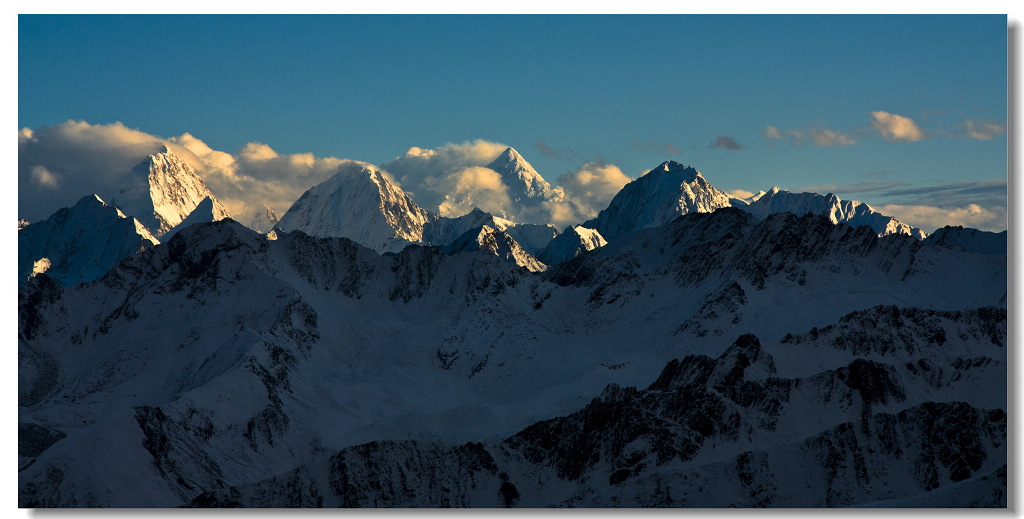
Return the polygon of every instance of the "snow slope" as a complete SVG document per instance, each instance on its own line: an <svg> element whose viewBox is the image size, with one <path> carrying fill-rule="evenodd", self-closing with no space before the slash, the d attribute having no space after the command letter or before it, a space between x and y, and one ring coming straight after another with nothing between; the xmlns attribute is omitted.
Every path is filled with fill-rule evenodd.
<svg viewBox="0 0 1024 519"><path fill-rule="evenodd" d="M684 215L662 226L641 230L537 274L482 251L447 255L437 247L412 247L383 256L346 238L320 238L283 230L272 241L230 220L189 226L156 248L131 256L96 282L64 289L40 275L19 290L19 425L33 441L18 449L20 506L177 506L182 504L452 506L846 506L919 496L998 471L1006 462L1006 258L924 245L904 234L880 238L870 229L832 223L822 216L774 214L762 220L732 208Z"/></svg>

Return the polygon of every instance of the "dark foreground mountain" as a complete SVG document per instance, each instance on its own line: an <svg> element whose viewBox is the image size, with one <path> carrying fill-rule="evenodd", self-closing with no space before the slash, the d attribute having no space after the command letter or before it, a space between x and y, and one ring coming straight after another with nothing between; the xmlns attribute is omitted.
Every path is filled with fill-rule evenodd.
<svg viewBox="0 0 1024 519"><path fill-rule="evenodd" d="M35 224L20 226L18 234L18 280L20 285L35 275L45 272L54 280L63 285L72 285L97 279L125 258L160 243L137 219L127 216L117 208L105 202L96 195L82 197L73 207L61 209L46 219Z"/></svg>
<svg viewBox="0 0 1024 519"><path fill-rule="evenodd" d="M903 234L880 238L870 228L835 225L822 216L771 215L761 221L735 208L687 215L659 227L639 230L538 274L501 259L484 247L448 254L436 247L416 246L384 256L344 238L314 238L300 232L279 232L273 241L230 220L184 227L165 243L130 257L95 282L63 288L42 273L19 290L19 441L19 504L24 507L233 505L252 506L849 506L877 503L1005 507L1006 421L1006 258L929 245Z"/></svg>

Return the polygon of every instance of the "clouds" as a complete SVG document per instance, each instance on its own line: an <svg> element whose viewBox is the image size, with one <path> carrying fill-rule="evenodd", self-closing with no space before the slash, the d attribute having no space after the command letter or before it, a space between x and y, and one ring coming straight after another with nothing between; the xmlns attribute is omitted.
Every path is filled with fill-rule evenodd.
<svg viewBox="0 0 1024 519"><path fill-rule="evenodd" d="M502 191L494 185L493 180L487 173L479 171L463 171L469 169L482 168L497 158L508 146L504 144L480 139L461 143L449 143L434 149L410 148L404 155L381 165L382 169L388 171L400 181L404 190L412 196L418 205L429 210L457 216L472 209L472 204L466 210L466 205L477 202L489 204L498 200ZM505 195L507 199L507 186L503 186ZM459 192L455 194L450 190L458 188ZM486 170L496 174L493 170Z"/></svg>
<svg viewBox="0 0 1024 519"><path fill-rule="evenodd" d="M453 169L443 176L432 180L432 187L436 193L443 193L443 200L436 208L437 212L443 216L460 216L469 212L476 207L493 214L502 215L511 205L508 189L504 184L499 173L486 167L475 166Z"/></svg>
<svg viewBox="0 0 1024 519"><path fill-rule="evenodd" d="M883 111L874 111L870 113L872 120L870 124L871 128L887 140L891 142L914 142L922 140L926 138L925 132L920 128L914 120L908 117Z"/></svg>
<svg viewBox="0 0 1024 519"><path fill-rule="evenodd" d="M608 186L619 182L615 175L625 176L616 168L586 166L563 176L569 188L555 187L548 198L527 198L514 201L510 193L514 192L500 174L486 167L504 151L509 145L483 140L477 140L460 143L450 143L434 149L411 148L402 156L381 166L402 180L403 189L422 207L445 216L456 217L467 213L475 207L518 222L552 224L560 227L581 222L585 213L579 206L591 207L592 201L606 199ZM569 148L555 149L539 138L536 144L548 157L562 159L572 157L576 153Z"/></svg>
<svg viewBox="0 0 1024 519"><path fill-rule="evenodd" d="M81 197L95 192L109 202L118 191L119 183L132 168L151 154L161 151L165 145L192 167L231 214L240 214L247 204L268 206L282 215L305 190L333 175L346 160L331 157L318 159L311 154L280 155L264 143L250 143L242 147L236 155L212 149L201 140L188 133L166 139L126 127L121 123L91 125L83 121L70 120L55 126L19 130L18 178L19 216L34 222L45 218L60 208L71 206Z"/></svg>
<svg viewBox="0 0 1024 519"><path fill-rule="evenodd" d="M1007 212L1005 206L985 207L972 203L958 207L942 207L927 205L914 205L888 204L876 207L881 213L893 216L907 224L921 229L929 233L946 225L971 227L992 232L999 232L1007 228Z"/></svg>
<svg viewBox="0 0 1024 519"><path fill-rule="evenodd" d="M876 135L886 141L893 143L907 143L918 142L938 136L950 138L968 138L976 140L992 140L998 135L1005 135L1006 125L998 121L975 118L965 118L963 122L952 129L948 126L941 126L930 129L923 128L919 123L909 116L877 110L868 113L869 119L866 126L846 131L818 127L814 128L794 129L783 130L773 125L768 125L760 132L764 142L770 147L781 141L789 142L793 146L802 146L806 141L817 147L832 147L853 145L858 143L858 137L867 138ZM944 111L929 110L923 112L926 118L942 117L946 115Z"/></svg>
<svg viewBox="0 0 1024 519"><path fill-rule="evenodd" d="M234 155L212 150L190 135L186 134L173 140L184 144L197 155L203 165L197 169L210 189L232 214L241 214L247 206L267 205L281 216L304 191L334 175L342 165L351 161L330 157L316 157L310 153L288 154L279 154L268 145L257 142L247 143Z"/></svg>
<svg viewBox="0 0 1024 519"><path fill-rule="evenodd" d="M44 166L37 165L30 168L30 178L33 183L41 187L53 190L59 189L59 177L55 174L51 172Z"/></svg>
<svg viewBox="0 0 1024 519"><path fill-rule="evenodd" d="M555 148L551 146L543 139L538 139L535 145L538 150L540 155L556 159L557 160L575 160L578 156L576 151L569 147Z"/></svg>
<svg viewBox="0 0 1024 519"><path fill-rule="evenodd" d="M589 219L596 216L599 211L607 207L611 200L625 184L633 180L626 175L616 166L598 161L585 163L574 171L566 173L559 177L557 183L564 191L567 199L572 200Z"/></svg>
<svg viewBox="0 0 1024 519"><path fill-rule="evenodd" d="M1006 127L1002 123L981 119L969 119L964 121L964 133L971 138L978 140L993 140L996 135L1006 135Z"/></svg>
<svg viewBox="0 0 1024 519"><path fill-rule="evenodd" d="M233 153L213 149L190 132L165 139L117 124L93 125L79 121L68 121L58 126L19 130L19 216L35 222L63 207L71 206L81 197L95 192L106 200L112 200L122 179L137 164L166 146L191 166L232 215L242 214L248 207L266 205L282 216L306 189L329 178L351 160L316 156L310 153L282 154L263 142L248 142ZM511 201L509 186L499 173L485 167L509 146L481 139L429 149L412 147L402 156L381 166L424 208L450 216L461 216L475 207L522 222L551 223L560 226L577 223L601 210L628 179L616 166L591 161L561 177L566 187L555 187L546 199Z"/></svg>
<svg viewBox="0 0 1024 519"><path fill-rule="evenodd" d="M797 129L781 130L777 127L769 125L761 131L761 135L770 147L776 141L787 141L793 146L800 146L808 141L816 147L827 147L848 146L856 143L854 137L842 131L825 128Z"/></svg>
<svg viewBox="0 0 1024 519"><path fill-rule="evenodd" d="M720 148L730 150L739 150L746 147L736 141L733 137L718 135L715 139L709 146L711 148Z"/></svg>
<svg viewBox="0 0 1024 519"><path fill-rule="evenodd" d="M822 129L820 130L814 130L810 132L809 136L814 145L820 147L828 147L845 146L855 144L855 140L850 136L842 132L828 129Z"/></svg>
<svg viewBox="0 0 1024 519"><path fill-rule="evenodd" d="M682 149L670 143L665 143L654 140L646 141L636 139L630 142L630 144L633 149L644 152L652 152L661 155L678 155L682 154Z"/></svg>
<svg viewBox="0 0 1024 519"><path fill-rule="evenodd" d="M91 125L83 121L69 120L58 125L35 129L21 129L18 134L18 185L19 217L37 221L47 217L61 207L72 206L80 197L95 193L108 202L116 192L118 183L134 166L150 154L159 151L163 143L159 138L127 127L120 123L105 125Z"/></svg>

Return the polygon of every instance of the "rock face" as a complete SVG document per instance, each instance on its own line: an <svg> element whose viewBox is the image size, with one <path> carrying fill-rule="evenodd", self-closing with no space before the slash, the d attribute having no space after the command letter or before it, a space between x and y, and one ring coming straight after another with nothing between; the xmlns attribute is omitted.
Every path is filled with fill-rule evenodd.
<svg viewBox="0 0 1024 519"><path fill-rule="evenodd" d="M152 232L154 236L160 237L181 223L205 199L209 197L215 199L202 180L187 163L172 153L165 147L164 151L152 155L136 166L132 170L121 182L119 191L113 198L112 203L128 215L136 218Z"/></svg>
<svg viewBox="0 0 1024 519"><path fill-rule="evenodd" d="M81 198L73 207L61 209L43 221L21 227L18 236L18 266L19 286L35 275L44 273L61 285L68 286L96 280L123 258L160 243L138 220L126 216L118 209L106 203L95 194Z"/></svg>
<svg viewBox="0 0 1024 519"><path fill-rule="evenodd" d="M842 200L833 194L822 195L814 193L793 193L776 187L756 197L748 204L741 201L734 201L734 205L762 219L773 213L789 212L801 216L808 213L826 216L832 223L846 223L852 226L869 226L880 236L895 234L905 234L924 240L925 234L921 229L913 228L893 217L884 215L875 211L869 205L856 201Z"/></svg>
<svg viewBox="0 0 1024 519"><path fill-rule="evenodd" d="M279 230L274 241L229 219L187 226L165 242L123 259L95 282L65 288L43 274L19 288L19 505L23 507L324 506L913 506L959 503L975 506L1006 506L1007 258L931 246L901 234L879 237L872 229L833 223L821 215L774 214L760 220L736 208L683 214L658 227L642 228L539 273L499 257L517 241L491 227L462 235L476 253L420 245L383 255L350 239Z"/></svg>
<svg viewBox="0 0 1024 519"><path fill-rule="evenodd" d="M607 208L601 211L597 217L584 223L584 227L597 230L606 240L612 240L621 235L647 228L663 225L684 214L699 212L707 213L731 205L730 197L720 190L712 186L692 167L683 165L673 161L663 163L646 174L623 187L612 200Z"/></svg>

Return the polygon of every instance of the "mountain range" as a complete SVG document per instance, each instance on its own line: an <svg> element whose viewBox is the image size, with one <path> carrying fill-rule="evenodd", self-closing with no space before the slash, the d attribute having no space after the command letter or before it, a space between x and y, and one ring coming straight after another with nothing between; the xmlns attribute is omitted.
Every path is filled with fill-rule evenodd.
<svg viewBox="0 0 1024 519"><path fill-rule="evenodd" d="M120 195L132 214L90 195L46 220L19 227L19 506L24 507L847 507L1007 507L1007 235L950 227L924 235L855 201L775 190L749 200L730 198L691 167L668 161L625 186L594 219L565 228L519 222L477 210L453 219L418 207L387 173L368 163L346 162L333 177L309 189L278 221L264 208L246 211L239 224L166 149L133 168ZM521 198L551 200L559 195L511 148L491 164Z"/></svg>
<svg viewBox="0 0 1024 519"><path fill-rule="evenodd" d="M301 231L314 237L348 237L381 253L399 251L412 244L447 246L468 231L486 225L509 236L544 268L624 234L664 224L683 214L714 211L726 207L738 207L762 219L771 214L789 212L800 215L808 213L825 215L834 223L869 226L880 236L897 233L923 238L925 233L856 201L844 201L831 194L793 193L775 188L745 200L731 197L710 184L694 168L669 161L627 184L595 218L564 229L569 234L544 251L559 233L552 225L511 220L503 216L535 214L547 203L567 203L580 221L583 213L547 182L515 149L508 148L487 166L501 176L513 204L501 217L477 209L453 218L419 207L388 173L368 163L347 160L332 177L306 191L280 219L267 206L246 208L238 219L259 233ZM167 239L185 226L232 217L189 165L165 147L139 163L123 178L112 204L141 223L153 241ZM76 255L50 250L63 241L37 237L43 233L38 229L30 234L37 243L23 248L31 253L19 254L19 283L24 282L39 263L39 269L54 260L36 250L73 259ZM65 286L93 280L131 252L125 251L97 268L79 268L83 276L57 276ZM19 221L19 231L30 223Z"/></svg>

